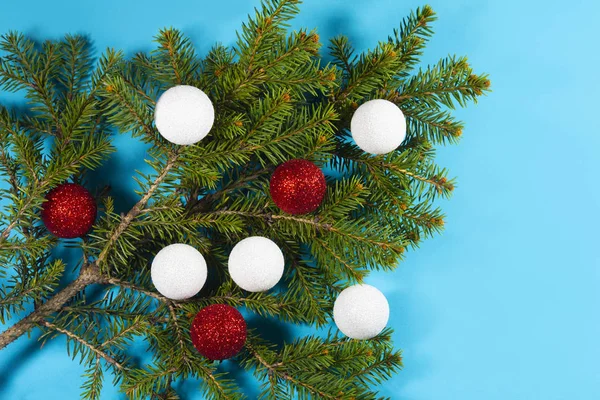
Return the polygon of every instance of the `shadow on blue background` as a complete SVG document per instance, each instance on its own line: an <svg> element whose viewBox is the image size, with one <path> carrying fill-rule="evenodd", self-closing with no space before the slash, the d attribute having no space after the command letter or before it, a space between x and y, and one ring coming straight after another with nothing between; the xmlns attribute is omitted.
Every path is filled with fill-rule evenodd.
<svg viewBox="0 0 600 400"><path fill-rule="evenodd" d="M423 60L429 64L448 54L468 55L476 71L491 73L493 93L478 104L456 114L468 123L461 145L440 149L438 161L460 179L452 200L441 203L447 214L445 233L421 245L393 274L373 274L367 282L378 286L389 298L396 345L404 350L405 370L381 387L381 395L410 400L449 399L476 400L591 400L600 398L600 316L600 257L597 253L600 200L598 150L600 143L597 119L600 57L594 42L599 36L600 4L591 1L441 0L430 2L439 15L434 36ZM0 32L19 30L38 39L57 38L66 33L88 33L98 51L110 46L124 49L128 55L153 48L152 38L160 28L171 25L186 32L203 55L216 41L233 44L235 32L258 1L203 2L186 0L167 2L74 1L46 2L31 0L25 8L18 2L4 2L0 16ZM35 331L31 339L22 338L0 353L0 399L78 399L83 367L68 358L63 338L48 343L40 352ZM384 40L407 14L422 3L413 0L331 1L307 0L293 27L316 27L323 39L345 33L360 51ZM134 203L132 174L144 166L145 147L121 135L115 141L119 151L96 176L108 181L124 209ZM251 398L256 392L250 377L227 361L223 366L245 385ZM188 382L180 388L184 399L199 399L196 382ZM102 398L118 398L107 377ZM0 93L2 103L18 105L18 97ZM309 334L310 329L299 327L294 334Z"/></svg>

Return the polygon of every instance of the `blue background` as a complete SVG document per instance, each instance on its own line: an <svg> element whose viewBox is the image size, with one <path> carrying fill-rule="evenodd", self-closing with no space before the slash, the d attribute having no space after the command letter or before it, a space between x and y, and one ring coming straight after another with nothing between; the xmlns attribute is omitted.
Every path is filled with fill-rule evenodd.
<svg viewBox="0 0 600 400"><path fill-rule="evenodd" d="M525 400L600 399L600 257L597 250L600 213L598 105L600 56L598 51L600 3L594 1L512 0L431 0L431 4L439 15L435 33L424 59L428 64L449 53L466 54L477 71L491 73L493 93L458 115L468 123L461 145L441 149L438 160L460 179L452 200L443 202L447 216L445 233L423 244L392 274L373 274L369 282L379 287L389 298L396 345L404 350L406 369L383 386L381 394L409 400L450 399ZM0 8L0 32L16 29L40 39L57 38L68 32L90 34L99 50L111 45L129 52L150 50L152 38L162 26L174 26L185 31L203 54L214 42L233 43L235 31L258 1L88 1L4 1ZM35 333L32 339L23 338L0 353L0 399L77 399L83 368L66 355L63 338L49 343L39 352ZM317 27L324 39L339 33L347 33L359 49L369 48L386 37L420 1L307 0L294 26ZM132 171L143 163L144 149L124 137L117 140L121 152L110 166L120 168L122 189L132 190ZM116 391L106 381L103 399L115 399ZM191 384L184 398L199 398ZM2 94L0 100L12 101L12 97Z"/></svg>

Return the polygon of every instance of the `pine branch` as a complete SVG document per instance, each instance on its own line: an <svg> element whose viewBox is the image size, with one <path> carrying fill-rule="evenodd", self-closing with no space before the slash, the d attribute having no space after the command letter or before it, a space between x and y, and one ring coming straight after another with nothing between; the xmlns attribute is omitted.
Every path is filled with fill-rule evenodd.
<svg viewBox="0 0 600 400"><path fill-rule="evenodd" d="M477 97L489 91L490 82L486 75L478 76L473 74L465 58L448 57L439 61L436 65L420 71L403 85L393 97L392 101L402 106L411 102L423 102L434 109L444 106L451 109L455 109L455 102L463 108L469 100L477 103Z"/></svg>
<svg viewBox="0 0 600 400"><path fill-rule="evenodd" d="M95 262L96 266L101 266L106 258L112 246L125 231L132 222L143 210L149 200L170 171L175 165L175 164L179 155L177 152L171 155L167 161L162 171L149 188L146 193L122 219L119 225L114 230L108 239L106 244L98 256Z"/></svg>
<svg viewBox="0 0 600 400"><path fill-rule="evenodd" d="M189 349L186 344L187 334L186 336L178 321L178 317L172 302L168 301L166 305L169 311L170 321L174 328L175 335L181 356L182 364L185 369L191 369L191 361L189 357L188 358ZM177 369L181 371L181 365Z"/></svg>
<svg viewBox="0 0 600 400"><path fill-rule="evenodd" d="M84 375L88 380L82 384L81 389L83 390L82 397L87 399L94 400L100 400L100 395L102 387L103 379L103 372L102 367L100 361L101 357L97 356L90 366L86 371Z"/></svg>
<svg viewBox="0 0 600 400"><path fill-rule="evenodd" d="M0 350L37 325L43 322L46 317L59 310L72 298L79 292L89 285L96 282L99 278L99 272L93 264L82 268L78 278L52 297L46 302L37 307L34 311L0 334Z"/></svg>
<svg viewBox="0 0 600 400"><path fill-rule="evenodd" d="M64 263L60 260L54 260L48 267L41 271L36 268L32 268L32 274L22 273L20 277L22 282L15 282L15 283L8 294L5 293L4 287L0 287L0 322L5 323L5 320L10 317L11 312L19 312L25 309L24 305L30 302L38 302L53 292L58 285L61 276L65 268Z"/></svg>
<svg viewBox="0 0 600 400"><path fill-rule="evenodd" d="M112 110L115 110L113 114L109 116L109 121L118 127L123 131L132 131L136 137L144 133L147 139L158 145L160 145L156 129L152 127L152 119L146 104L147 99L145 94L140 96L141 89L136 87L132 88L122 76L113 76L106 80L105 90L108 94L108 96Z"/></svg>
<svg viewBox="0 0 600 400"><path fill-rule="evenodd" d="M167 162L162 173L157 178L146 194L138 202L122 220L110 237L109 241L94 263L82 267L80 274L78 278L39 307L32 313L27 316L5 331L0 336L0 350L41 322L49 315L61 309L65 303L90 284L95 283L101 280L99 267L106 257L111 246L125 230L131 222L141 211L167 174L174 165L177 159L176 152Z"/></svg>
<svg viewBox="0 0 600 400"><path fill-rule="evenodd" d="M10 186L10 190L13 196L18 197L20 192L19 185L19 180L17 176L17 166L14 160L10 155L5 145L8 133L15 134L15 129L5 122L11 119L8 115L8 112L2 107L0 107L0 121L2 121L0 127L0 139L2 140L2 144L0 144L0 163L7 176L7 180Z"/></svg>
<svg viewBox="0 0 600 400"><path fill-rule="evenodd" d="M204 383L205 389L215 396L211 397L216 400L240 400L246 397L237 391L237 387L230 381L223 382L222 375L217 375L206 366L199 366L198 368L200 377L204 378Z"/></svg>
<svg viewBox="0 0 600 400"><path fill-rule="evenodd" d="M120 331L111 337L105 340L99 347L101 348L107 348L111 346L115 345L124 339L131 335L135 333L141 333L143 328L145 328L147 325L146 321L138 316L128 327Z"/></svg>
<svg viewBox="0 0 600 400"><path fill-rule="evenodd" d="M35 108L54 122L55 126L59 126L60 119L56 109L55 98L56 94L49 85L56 73L57 62L60 58L57 44L50 42L45 42L42 46L42 52L37 51L35 44L21 34L11 33L0 37L0 49L9 54L0 62L0 86L4 85L9 91L24 87L28 89L28 97L35 102L43 105ZM56 134L60 136L61 132L57 131ZM13 83L8 82L13 79Z"/></svg>
<svg viewBox="0 0 600 400"><path fill-rule="evenodd" d="M291 385L307 390L311 393L322 398L329 399L337 399L336 395L325 392L307 383L301 381L295 378L284 372L279 371L276 367L272 365L267 362L250 342L251 341L247 341L245 346L248 351L252 354L261 365L269 371L269 374L280 378L284 380L289 382Z"/></svg>
<svg viewBox="0 0 600 400"><path fill-rule="evenodd" d="M418 62L427 41L432 34L431 24L437 19L436 15L430 6L427 5L412 12L410 16L403 21L400 28L394 31L394 38L389 37L389 42L394 44L396 49L400 54L400 58L403 68L399 74L400 77L405 77L410 69L412 69Z"/></svg>
<svg viewBox="0 0 600 400"><path fill-rule="evenodd" d="M46 327L53 330L63 334L69 338L76 341L89 349L97 355L97 356L102 358L117 369L121 370L125 369L125 366L118 362L112 357L105 352L73 333L65 329L59 327L47 321L42 321L41 324Z"/></svg>
<svg viewBox="0 0 600 400"><path fill-rule="evenodd" d="M162 366L149 366L148 369L131 369L124 373L124 379L121 386L123 391L129 398L136 399L141 399L146 398L156 391L167 387L168 378L178 371L173 368L169 369Z"/></svg>
<svg viewBox="0 0 600 400"><path fill-rule="evenodd" d="M135 291L144 295L158 300L164 303L168 303L171 301L163 296L159 294L149 290L143 288L132 283L128 282L113 277L109 277L101 280L97 283L113 285L117 286L123 289L129 289Z"/></svg>
<svg viewBox="0 0 600 400"><path fill-rule="evenodd" d="M333 300L349 282L360 282L373 269L395 269L407 246L417 247L421 239L443 230L443 213L435 206L437 196L449 197L456 184L435 162L434 144L457 143L464 127L450 112L457 105L463 106L489 91L488 76L475 74L464 58L451 57L413 73L432 30L435 15L428 5L410 14L394 34L373 49L357 55L346 37L337 37L328 44L334 62L321 66L320 39L315 31L301 30L287 34L286 27L298 11L298 0L266 0L242 28L235 48L216 45L204 59L197 56L192 42L177 29L163 29L156 37L157 49L124 62L122 53L109 49L95 64L86 38L73 36L40 45L14 32L0 38L5 55L0 60L0 87L12 91L24 90L29 102L29 115L17 115L0 107L0 168L5 174L7 207L0 213L0 273L9 278L0 291L0 320L25 310L29 302L35 309L0 335L0 349L36 326L49 329L42 338L64 334L68 339L68 352L80 356L86 367L83 397L99 399L103 381L103 366L109 368L129 398L177 399L172 382L199 377L207 399L243 399L236 382L195 352L188 334L190 319L202 306L219 303L245 308L248 313L292 323L322 326L331 322ZM261 398L290 398L377 399L376 387L402 367L401 353L392 349L390 329L372 339L360 342L332 335L301 338L277 348L250 333L246 348L236 360L263 382ZM152 145L146 161L155 173L133 177L139 184L137 203L127 213L117 214L112 197L101 193L101 217L83 241L68 242L83 252L78 278L60 290L57 285L65 264L50 251L58 243L41 225L38 213L47 191L65 181L84 182L86 171L98 167L112 150L111 135L116 128ZM218 113L209 137L194 145L177 148L163 140L154 126L153 111L159 93L176 84L191 84L207 92ZM154 291L147 266L150 259L165 244L186 242L202 252L215 272L216 286L191 299L175 302ZM248 293L236 286L227 273L227 254L233 245L250 234L274 238L286 256L286 267L281 287L270 293ZM308 215L288 215L277 209L270 196L268 178L277 165L292 158L308 158L325 168L328 190L320 208ZM352 143L348 130L351 115L361 102L380 97L395 102L407 117L407 138L398 149L383 156L368 156ZM142 368L127 365L128 344L137 336L145 337L153 361ZM97 283L101 298L87 298L85 287Z"/></svg>

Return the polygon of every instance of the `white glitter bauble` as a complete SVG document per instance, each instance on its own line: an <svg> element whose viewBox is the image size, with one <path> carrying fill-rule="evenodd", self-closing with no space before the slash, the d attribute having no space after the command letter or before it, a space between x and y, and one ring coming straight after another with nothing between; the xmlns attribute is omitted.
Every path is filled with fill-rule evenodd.
<svg viewBox="0 0 600 400"><path fill-rule="evenodd" d="M283 253L278 246L274 242L267 238L258 236L252 236L244 239L235 245L230 254L229 258L228 267L230 275L234 282L243 289L252 292L259 292L268 290L275 286L279 281L283 274L285 262Z"/></svg>
<svg viewBox="0 0 600 400"><path fill-rule="evenodd" d="M400 109L392 102L382 99L374 99L366 102L357 108L352 117L351 122L351 133L354 140L359 147L366 152L374 154L384 154L393 151L402 143L406 136L406 123L404 115Z"/></svg>
<svg viewBox="0 0 600 400"><path fill-rule="evenodd" d="M344 289L337 298L334 304L333 314L334 320L339 330L347 336L354 339L369 339L378 335L385 327L389 318L389 305L385 296L376 288L372 286L364 284L357 284Z"/></svg>
<svg viewBox="0 0 600 400"><path fill-rule="evenodd" d="M185 244L173 244L164 248L157 253L152 263L151 270L151 278L154 285L159 292L165 297L176 300L183 300L194 296L201 290L207 278L207 264L202 254L193 247Z"/></svg>
<svg viewBox="0 0 600 400"><path fill-rule="evenodd" d="M156 127L161 135L167 140L178 145L189 145L197 142L203 139L209 132L213 125L215 116L213 104L207 95L201 90L195 87L186 85L178 85L170 88L161 95L156 104L155 111L155 121Z"/></svg>

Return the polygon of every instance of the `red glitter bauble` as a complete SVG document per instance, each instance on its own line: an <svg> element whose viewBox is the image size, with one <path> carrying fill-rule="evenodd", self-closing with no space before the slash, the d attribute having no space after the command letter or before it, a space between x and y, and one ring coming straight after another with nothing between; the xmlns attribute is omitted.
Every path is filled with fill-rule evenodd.
<svg viewBox="0 0 600 400"><path fill-rule="evenodd" d="M58 186L49 192L46 196L46 200L42 206L41 217L44 224L49 231L59 238L73 238L81 236L87 233L91 228L96 219L97 209L96 202L90 193L83 186L72 183L66 183Z"/></svg>
<svg viewBox="0 0 600 400"><path fill-rule="evenodd" d="M278 166L271 177L270 184L270 193L273 200L278 207L285 212L292 214L305 214L316 210L322 202L326 192L326 183L325 178L321 169L311 162L303 159L294 159L286 162Z"/></svg>
<svg viewBox="0 0 600 400"><path fill-rule="evenodd" d="M190 332L193 344L202 355L211 360L221 360L233 357L241 350L244 345L246 340L247 330L246 322L238 310L228 305L220 304L214 304L201 309L196 316L192 324Z"/></svg>

